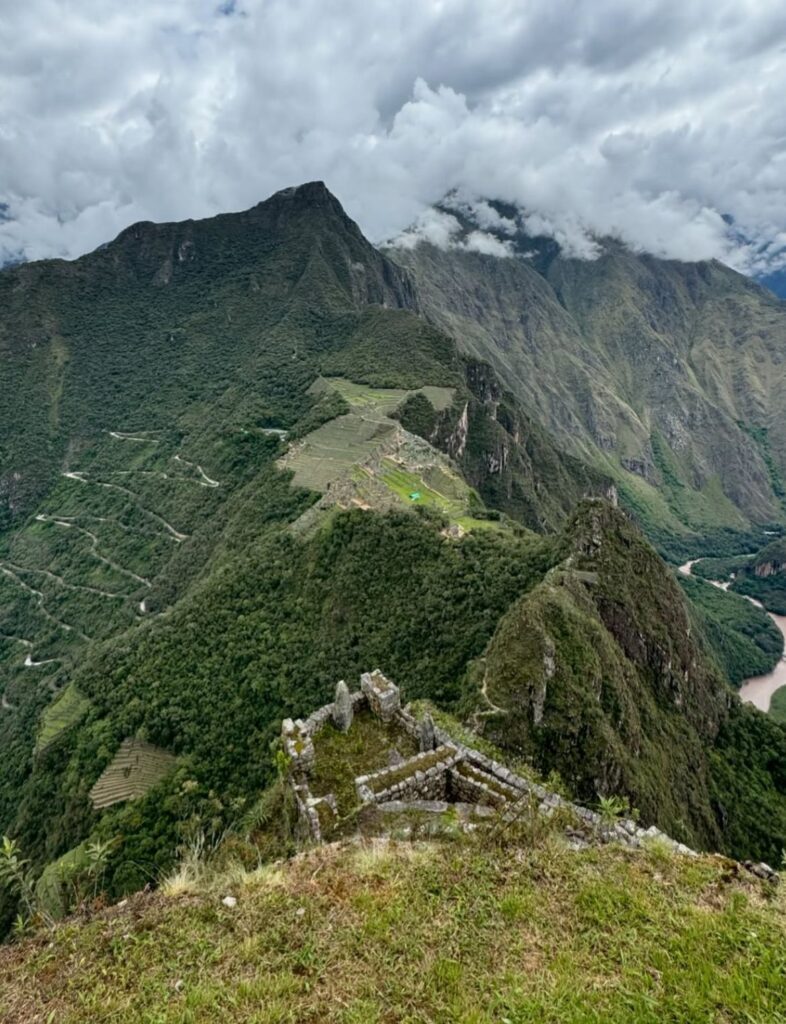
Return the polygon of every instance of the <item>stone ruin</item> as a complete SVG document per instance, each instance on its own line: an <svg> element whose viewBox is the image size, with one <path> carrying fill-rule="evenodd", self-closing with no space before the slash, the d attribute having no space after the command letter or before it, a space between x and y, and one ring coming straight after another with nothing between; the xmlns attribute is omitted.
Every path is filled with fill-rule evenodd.
<svg viewBox="0 0 786 1024"><path fill-rule="evenodd" d="M356 712L367 708L384 723L396 726L411 737L419 752L408 758L392 757L388 767L355 777L354 784L359 803L383 814L415 812L439 816L453 809L466 821L489 819L513 820L526 809L534 808L546 818L562 811L567 838L577 849L591 842L618 842L634 849L655 839L678 853L695 856L695 852L652 826L645 829L626 817L609 822L596 812L576 804L513 771L475 749L456 741L427 716L420 723L401 703L399 688L378 670L361 675L360 691L351 694L343 681L337 685L337 700L316 710L306 720L285 719L282 725L282 744L290 763L289 778L296 799L300 837L306 841L321 842L324 829L334 823L338 808L334 795L313 796L308 780L316 759L313 737L330 721L346 732ZM767 866L745 863L745 867L761 877L776 882L778 875Z"/></svg>

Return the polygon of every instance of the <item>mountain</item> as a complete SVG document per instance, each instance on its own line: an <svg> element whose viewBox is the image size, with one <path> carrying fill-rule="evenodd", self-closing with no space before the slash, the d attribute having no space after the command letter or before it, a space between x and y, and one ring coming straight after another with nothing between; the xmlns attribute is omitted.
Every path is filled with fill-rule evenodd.
<svg viewBox="0 0 786 1024"><path fill-rule="evenodd" d="M757 277L759 283L771 291L782 300L786 299L786 270L782 269L771 273L762 275Z"/></svg>
<svg viewBox="0 0 786 1024"><path fill-rule="evenodd" d="M482 677L481 699L477 703L482 732L506 748L528 755L541 770L557 769L574 794L590 801L596 792L626 793L647 821L655 820L672 835L700 848L728 848L728 837L763 838L758 820L741 801L732 807L718 780L718 762L727 759L727 737L749 714L733 697L672 575L624 514L602 502L581 505L565 531L564 558L502 617L475 674ZM779 835L760 854L775 860L781 838L786 839L786 802L781 791L786 778L776 764L786 766L786 733L772 724L765 746L733 771L737 786L769 803L767 830L775 828Z"/></svg>
<svg viewBox="0 0 786 1024"><path fill-rule="evenodd" d="M743 710L728 683L734 656L751 649L770 666L778 657L762 613L753 630L735 609L693 608L630 518L631 513L661 546L706 542L752 543L754 527L780 518L775 384L760 367L741 377L742 343L775 371L780 306L721 268L664 264L619 251L580 267L543 242L537 264L419 247L406 255L374 249L321 182L282 191L247 212L180 224L138 224L81 260L27 264L0 271L0 438L0 745L0 831L12 834L36 875L74 862L88 841L106 851L101 882L113 898L169 871L180 851L230 830L282 768L274 748L281 722L329 700L337 683L379 665L413 698L464 711L512 753L564 774L565 785L588 800L625 796L637 802L648 824L668 825L697 845L770 860L784 842L786 730L758 712ZM703 327L706 368L718 361L717 395L733 380L761 390L727 398L762 413L738 425L722 401L712 407L699 382L698 347L691 348L699 311L713 321L713 346ZM665 341L681 354L667 375L685 408L695 410L696 440L680 448L653 401L663 396ZM542 700L536 693L536 640L555 668ZM643 476L623 467L623 458L640 452ZM709 634L726 638L723 659L712 655ZM4 899L0 927L10 924L16 901ZM511 712L496 722L485 700ZM509 323L506 358L497 328ZM732 445L724 470L720 441Z"/></svg>
<svg viewBox="0 0 786 1024"><path fill-rule="evenodd" d="M716 551L765 526L783 521L782 480L786 465L783 352L786 348L786 308L768 291L717 262L687 264L634 253L613 239L599 239L597 259L570 258L553 240L527 235L515 210L499 203L494 208L506 227L483 230L510 253L507 259L472 250L471 240L481 226L469 210L447 201L441 212L453 217L458 228L448 249L422 241L385 250L414 278L422 314L456 338L461 349L492 364L508 387L564 450L614 478L623 504L633 512L662 550L677 557L708 544Z"/></svg>

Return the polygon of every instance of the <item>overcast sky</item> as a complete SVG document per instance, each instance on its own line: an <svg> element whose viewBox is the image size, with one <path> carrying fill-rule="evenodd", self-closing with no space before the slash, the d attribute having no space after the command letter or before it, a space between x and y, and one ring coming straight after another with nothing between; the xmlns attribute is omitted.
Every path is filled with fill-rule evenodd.
<svg viewBox="0 0 786 1024"><path fill-rule="evenodd" d="M287 185L322 178L373 241L393 237L448 190L517 201L575 252L590 251L589 234L614 234L647 251L687 259L718 257L743 269L757 269L786 246L786 3L780 0L228 0L220 6L201 0L0 0L0 204L0 262L10 257L75 256L93 248L136 220L174 220L245 208Z"/></svg>

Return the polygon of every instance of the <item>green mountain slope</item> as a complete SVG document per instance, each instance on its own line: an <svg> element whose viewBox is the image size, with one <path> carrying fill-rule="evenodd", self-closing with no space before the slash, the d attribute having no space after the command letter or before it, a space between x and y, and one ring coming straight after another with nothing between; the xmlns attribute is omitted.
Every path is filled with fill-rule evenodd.
<svg viewBox="0 0 786 1024"><path fill-rule="evenodd" d="M314 183L279 193L247 213L176 225L135 225L107 246L73 263L53 261L0 272L0 384L10 399L0 411L0 689L0 830L14 834L36 872L92 838L107 842L106 889L115 896L159 877L184 843L222 833L274 778L271 746L282 716L302 714L328 698L338 678L383 666L411 698L426 697L450 708L475 695L477 664L486 654L490 675L484 699L502 705L512 691L516 703L501 741L564 773L568 786L589 799L629 791L648 818L702 844L770 857L784 838L784 731L760 715L741 713L713 657L690 633L694 626L671 575L620 514L604 510L604 550L618 552L607 576L591 565L555 568L586 546L586 520L569 514L585 495L630 498L630 478L577 431L556 443L534 394L564 387L558 368L532 381L529 403L515 374L418 314L425 299L406 272L369 244L323 185ZM504 637L527 609L563 620L553 651L558 709L549 742L541 746L527 719L533 637ZM151 751L165 768L144 797L96 809L89 794L120 749ZM556 299L548 316L579 340ZM597 606L587 573L602 577L606 604ZM13 900L0 904L0 931L11 921ZM614 608L631 629L615 631ZM734 507L735 528L752 522ZM629 632L647 637L643 655ZM683 782L696 769L694 790Z"/></svg>
<svg viewBox="0 0 786 1024"><path fill-rule="evenodd" d="M475 668L472 696L484 734L515 752L529 756L542 769L556 768L579 798L590 801L597 792L624 793L648 820L691 845L743 854L743 847L775 861L786 840L786 729L765 716L752 715L735 700L671 573L633 525L619 511L599 502L582 505L566 530L563 558L536 587L517 600L502 618L485 655ZM753 722L760 732L758 747L739 744ZM769 838L752 822L766 820ZM733 772L725 767L729 754L736 761ZM771 643L766 629L759 643Z"/></svg>
<svg viewBox="0 0 786 1024"><path fill-rule="evenodd" d="M278 194L247 213L176 225L137 224L107 246L72 264L53 260L0 273L3 410L0 473L4 528L0 535L0 739L7 754L0 766L0 828L23 836L37 865L61 853L95 826L88 791L123 739L134 734L195 761L169 780L176 788L191 769L204 786L194 800L204 812L211 785L223 793L256 789L269 771L267 744L282 713L313 699L338 671L357 672L369 659L392 665L405 679L429 668L418 692L447 696L458 691L463 664L482 649L498 616L549 551L484 503L471 482L483 489L494 465L467 482L446 441L438 448L391 416L415 393L436 418L473 404L469 437L474 459L492 461L502 435L512 464L504 479L519 493L553 463L566 494L558 499L546 485L527 497L528 521L539 528L559 522L571 504L599 479L560 454L542 432L537 450L502 426L498 405L473 398L469 369L450 338L403 307L416 305L406 276L368 243L323 185L316 183ZM361 521L372 536L359 548L346 542L346 596L335 576L311 584L314 568L345 545L345 508L359 506L390 515ZM146 829L135 860L145 865L121 884L142 884L161 850L173 852L182 801L166 816L154 800L149 813L162 822L157 840ZM457 551L446 532L451 523L463 530L495 529L496 537L466 539ZM310 445L329 475L300 473ZM423 607L452 625L439 636ZM334 436L327 449L316 441L327 432ZM502 391L487 367L488 387ZM348 416L355 432L341 436ZM378 557L391 544L390 561Z"/></svg>
<svg viewBox="0 0 786 1024"><path fill-rule="evenodd" d="M462 349L491 363L508 386L563 448L615 477L621 498L664 549L686 552L711 536L716 547L723 539L782 518L782 477L786 467L783 352L786 345L786 309L770 293L718 263L682 264L639 255L610 240L603 241L599 258L587 261L563 257L555 243L519 234L505 240L512 246L512 258L501 258L455 248L443 250L426 243L387 252L412 274L423 314L457 338ZM466 230L476 226L451 208Z"/></svg>

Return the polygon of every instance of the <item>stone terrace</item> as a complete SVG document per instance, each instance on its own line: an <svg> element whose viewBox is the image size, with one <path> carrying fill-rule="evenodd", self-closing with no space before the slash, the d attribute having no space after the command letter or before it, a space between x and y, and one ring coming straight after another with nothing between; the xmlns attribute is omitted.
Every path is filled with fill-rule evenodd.
<svg viewBox="0 0 786 1024"><path fill-rule="evenodd" d="M645 829L629 818L607 822L598 813L569 801L471 747L457 741L427 718L419 722L401 703L399 688L378 670L361 675L360 690L350 695L343 680L337 687L337 700L316 710L305 720L286 719L282 725L282 742L289 759L291 784L296 798L301 839L319 842L337 827L339 809L335 793L312 793L313 778L318 772L320 734L330 722L332 730L351 735L354 717L361 714L378 721L391 734L387 766L353 776L356 808L372 810L378 815L397 814L443 815L451 809L468 823L494 818L508 821L532 807L547 818L560 811L568 838L577 847L592 842L619 842L634 848L654 838L676 851L690 856L694 852L653 827ZM404 759L395 748L396 736L405 736L418 752Z"/></svg>

